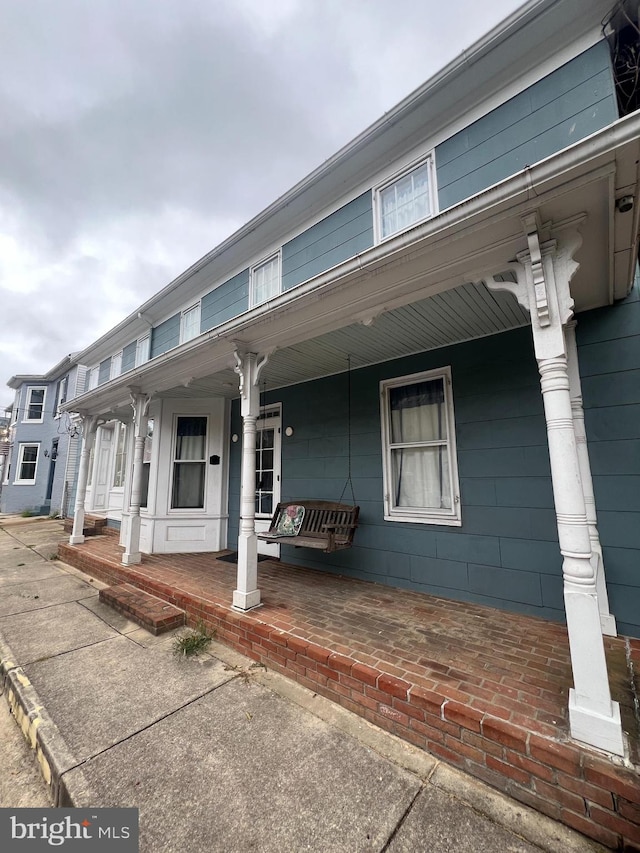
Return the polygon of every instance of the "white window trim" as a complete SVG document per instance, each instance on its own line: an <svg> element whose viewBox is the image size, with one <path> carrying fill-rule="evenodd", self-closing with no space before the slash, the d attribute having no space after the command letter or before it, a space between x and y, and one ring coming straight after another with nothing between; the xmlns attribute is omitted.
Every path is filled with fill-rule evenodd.
<svg viewBox="0 0 640 853"><path fill-rule="evenodd" d="M180 412L173 415L171 438L170 477L168 496L168 514L178 516L193 515L203 515L207 513L207 502L209 479L208 469L209 465L210 431L210 415L194 412L188 413ZM203 507L188 507L184 508L172 507L173 485L175 473L175 463L182 461L202 461L200 460L175 460L178 419L183 417L200 417L206 419L206 431L205 454L203 459L205 476L204 483Z"/></svg>
<svg viewBox="0 0 640 853"><path fill-rule="evenodd" d="M190 305L181 312L180 321L180 344L193 340L200 335L201 309L201 303L199 299L198 301ZM185 319L187 314L197 309L198 315L198 328L194 336L187 338L185 336L185 330L186 324Z"/></svg>
<svg viewBox="0 0 640 853"><path fill-rule="evenodd" d="M26 391L26 399L22 422L32 424L44 422L44 417L47 394L47 385L37 385L35 386L27 386ZM31 396L31 392L43 389L44 393L42 404L42 412L40 418L28 418Z"/></svg>
<svg viewBox="0 0 640 853"><path fill-rule="evenodd" d="M96 365L88 369L88 386L87 390L90 391L95 389L98 387L99 371L99 365Z"/></svg>
<svg viewBox="0 0 640 853"><path fill-rule="evenodd" d="M249 309L268 303L269 301L282 293L282 249L280 248L262 259L250 267L249 298ZM276 294L260 302L256 302L254 298L255 276L256 270L277 259L278 269L278 273L277 277L278 283L278 289Z"/></svg>
<svg viewBox="0 0 640 853"><path fill-rule="evenodd" d="M432 149L427 155L413 161L404 168L373 188L373 209L374 245L385 242L438 215L438 202L436 184L435 153ZM381 196L382 192L412 172L424 165L428 165L429 181L429 197L431 213L427 216L412 223L407 227L393 232L385 236L382 235L382 218Z"/></svg>
<svg viewBox="0 0 640 853"><path fill-rule="evenodd" d="M58 383L56 389L56 410L54 414L54 419L59 419L61 415L60 406L66 402L69 391L69 374L61 378ZM64 400L60 400L62 388L64 387Z"/></svg>
<svg viewBox="0 0 640 853"><path fill-rule="evenodd" d="M14 480L13 485L33 485L36 483L38 466L40 458L40 444L37 442L25 442L19 444L16 469L16 479ZM28 447L34 447L37 449L33 479L18 479L23 464L24 450Z"/></svg>
<svg viewBox="0 0 640 853"><path fill-rule="evenodd" d="M451 370L450 366L386 380L380 381L381 419L383 462L384 518L387 521L434 524L452 526L462 526L455 428L455 421L452 392ZM452 509L440 510L426 507L422 509L410 508L405 509L393 506L391 500L391 495L393 488L393 479L391 463L389 395L389 389L438 378L444 378L445 405L450 484L452 499Z"/></svg>
<svg viewBox="0 0 640 853"><path fill-rule="evenodd" d="M138 367L150 360L151 344L151 335L150 332L138 338L136 344L135 363L135 367Z"/></svg>
<svg viewBox="0 0 640 853"><path fill-rule="evenodd" d="M116 378L121 375L122 371L122 358L123 352L120 350L112 355L111 357L110 374L109 379L111 380ZM118 368L117 373L115 370L116 364Z"/></svg>

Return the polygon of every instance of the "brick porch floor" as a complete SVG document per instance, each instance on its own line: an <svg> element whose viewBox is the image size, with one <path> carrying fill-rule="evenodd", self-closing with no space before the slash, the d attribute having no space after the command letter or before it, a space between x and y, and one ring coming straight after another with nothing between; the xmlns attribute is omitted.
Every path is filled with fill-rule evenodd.
<svg viewBox="0 0 640 853"><path fill-rule="evenodd" d="M274 560L259 563L259 582L264 606L245 614L230 609L237 568L211 554L143 556L142 565L125 568L120 563L122 551L113 535L93 538L80 546L61 545L60 558L109 583L129 582L185 609L191 626L201 619L216 630L218 638L372 721L610 847L640 851L640 721L636 702L640 691L640 641L606 638L612 693L621 706L623 727L629 736L630 758L627 767L568 739L567 699L571 676L566 628L556 623L291 566Z"/></svg>

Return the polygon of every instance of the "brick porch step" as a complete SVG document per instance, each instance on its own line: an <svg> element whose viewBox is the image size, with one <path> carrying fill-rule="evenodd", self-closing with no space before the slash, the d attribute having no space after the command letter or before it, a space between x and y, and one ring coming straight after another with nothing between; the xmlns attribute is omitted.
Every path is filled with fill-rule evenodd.
<svg viewBox="0 0 640 853"><path fill-rule="evenodd" d="M107 519L102 517L94 516L85 516L83 534L85 537L99 535L106 532ZM66 517L63 527L64 531L71 534L73 530L73 517Z"/></svg>
<svg viewBox="0 0 640 853"><path fill-rule="evenodd" d="M124 583L101 589L99 593L100 600L139 624L154 635L159 635L185 624L185 612L169 603L127 583Z"/></svg>

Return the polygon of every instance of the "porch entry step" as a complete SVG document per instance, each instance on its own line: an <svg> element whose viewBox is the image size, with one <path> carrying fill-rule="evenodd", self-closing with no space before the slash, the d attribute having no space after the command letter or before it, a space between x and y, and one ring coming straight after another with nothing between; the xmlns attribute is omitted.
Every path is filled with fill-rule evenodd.
<svg viewBox="0 0 640 853"><path fill-rule="evenodd" d="M90 536L100 535L106 532L107 528L107 519L102 517L89 515L85 516L83 534L85 537ZM64 522L63 528L65 532L71 534L73 530L73 517L67 517Z"/></svg>
<svg viewBox="0 0 640 853"><path fill-rule="evenodd" d="M136 622L154 635L158 635L174 629L185 624L185 612L169 603L128 583L124 583L101 589L98 596L100 600L125 616Z"/></svg>

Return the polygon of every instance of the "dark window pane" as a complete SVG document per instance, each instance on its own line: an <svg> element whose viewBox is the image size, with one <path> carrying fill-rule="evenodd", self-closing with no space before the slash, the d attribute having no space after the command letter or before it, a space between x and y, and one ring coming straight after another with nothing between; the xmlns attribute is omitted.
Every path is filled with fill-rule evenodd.
<svg viewBox="0 0 640 853"><path fill-rule="evenodd" d="M204 508L205 463L187 462L175 462L174 467L174 474L172 494L172 508Z"/></svg>
<svg viewBox="0 0 640 853"><path fill-rule="evenodd" d="M203 417L178 417L177 421L176 438L176 449L175 458L178 460L203 460L205 455L207 418Z"/></svg>

